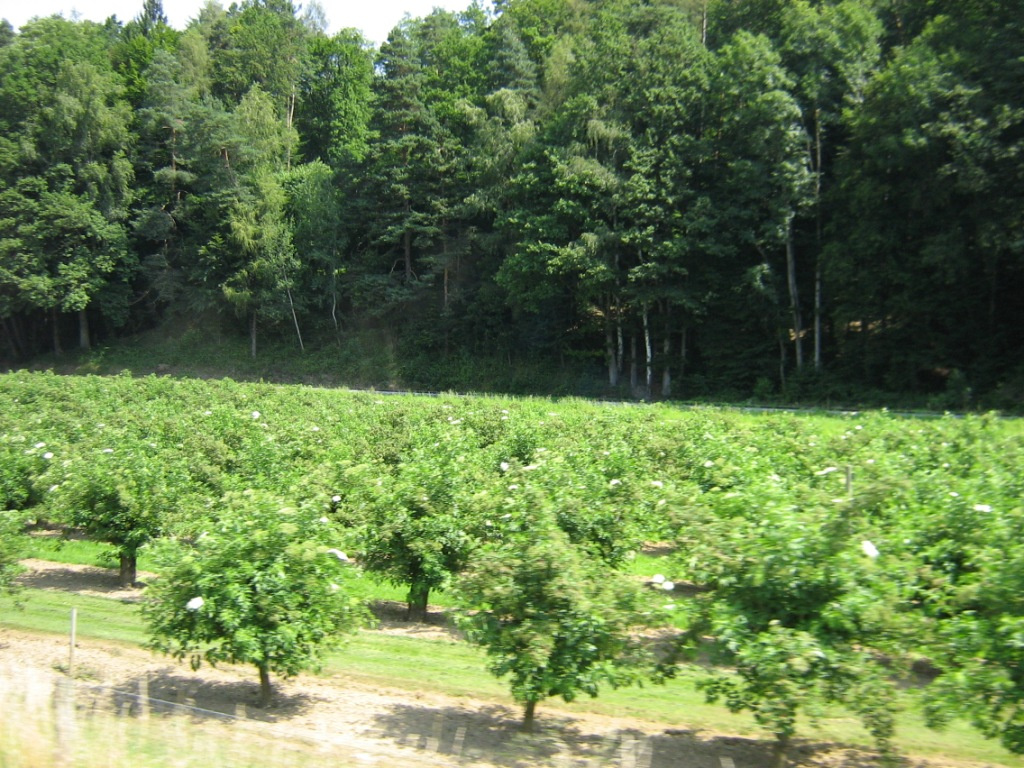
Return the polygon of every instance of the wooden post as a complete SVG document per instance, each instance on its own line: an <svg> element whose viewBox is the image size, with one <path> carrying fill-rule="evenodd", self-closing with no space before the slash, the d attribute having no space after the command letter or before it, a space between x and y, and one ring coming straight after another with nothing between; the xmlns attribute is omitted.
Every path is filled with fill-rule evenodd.
<svg viewBox="0 0 1024 768"><path fill-rule="evenodd" d="M452 747L452 753L457 756L461 756L467 729L463 726L459 726L457 730L455 736Z"/></svg>
<svg viewBox="0 0 1024 768"><path fill-rule="evenodd" d="M69 651L68 674L70 677L74 677L75 659L75 651L77 627L77 608L72 608L71 613L70 640Z"/></svg>

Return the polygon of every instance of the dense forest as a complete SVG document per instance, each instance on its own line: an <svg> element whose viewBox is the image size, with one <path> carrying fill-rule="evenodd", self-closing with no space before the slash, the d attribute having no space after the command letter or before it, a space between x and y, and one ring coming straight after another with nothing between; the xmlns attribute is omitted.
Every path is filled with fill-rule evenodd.
<svg viewBox="0 0 1024 768"><path fill-rule="evenodd" d="M320 6L301 8L288 0L245 0L226 9L211 0L182 31L169 27L159 0L146 0L136 19L103 23L37 18L18 30L0 23L0 362L13 366L36 355L127 336L180 317L228 318L257 356L268 338L318 350L349 334L388 333L419 355L590 365L610 392L662 397L707 393L814 391L842 396L858 389L935 395L950 406L1020 404L1024 394L1024 5L1016 0L509 0L403 21L377 50L353 29L329 35Z"/></svg>

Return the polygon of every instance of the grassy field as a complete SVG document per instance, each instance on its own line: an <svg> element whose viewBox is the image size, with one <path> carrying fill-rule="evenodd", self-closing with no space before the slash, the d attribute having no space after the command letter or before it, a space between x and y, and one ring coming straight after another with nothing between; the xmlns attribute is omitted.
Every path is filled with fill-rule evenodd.
<svg viewBox="0 0 1024 768"><path fill-rule="evenodd" d="M485 656L479 649L457 640L423 639L364 631L327 656L322 675L342 686L349 681L408 692L411 698L424 691L424 680L430 680L429 692L507 706L512 706L506 688L485 671ZM768 740L748 715L733 715L720 706L707 704L692 684L697 671L686 670L667 684L605 691L596 699L585 698L569 704L556 700L542 702L541 712L595 713L612 717L635 718L664 724L666 728L703 729ZM117 600L33 589L21 592L22 608L16 608L11 597L0 598L0 627L54 635L67 635L71 608L77 608L77 636L110 644L141 645L147 639L136 605ZM960 722L941 732L924 728L912 692L905 692L896 743L900 753L1019 768L1024 761L981 737ZM855 718L842 711L829 711L815 723L801 723L800 737L815 742L832 742L870 747L870 740ZM136 739L147 743L143 753L155 755L151 764L158 765L169 746L152 733L135 733L135 727L99 722L89 725L96 730L97 743L109 739L105 728L118 729L117 742L130 754L137 748ZM46 763L0 761L2 766L42 765ZM249 757L243 754L239 763L225 758L225 765L245 765ZM281 765L305 765L297 757ZM87 760L74 765L97 765Z"/></svg>

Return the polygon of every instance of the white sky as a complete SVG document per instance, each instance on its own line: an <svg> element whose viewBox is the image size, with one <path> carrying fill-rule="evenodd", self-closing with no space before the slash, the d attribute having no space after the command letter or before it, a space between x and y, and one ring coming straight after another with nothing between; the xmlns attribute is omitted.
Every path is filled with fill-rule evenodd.
<svg viewBox="0 0 1024 768"><path fill-rule="evenodd" d="M319 0L326 13L330 34L348 26L360 29L368 40L377 44L383 42L391 30L407 13L416 18L426 16L436 7L454 11L464 10L471 4L471 0ZM79 18L101 22L113 14L122 22L128 22L142 10L143 0L0 0L0 18L5 18L17 29L33 17L59 14L72 19L72 12L78 12ZM184 29L190 19L196 16L205 0L163 0L163 7L171 26L179 30ZM227 9L232 0L218 0Z"/></svg>

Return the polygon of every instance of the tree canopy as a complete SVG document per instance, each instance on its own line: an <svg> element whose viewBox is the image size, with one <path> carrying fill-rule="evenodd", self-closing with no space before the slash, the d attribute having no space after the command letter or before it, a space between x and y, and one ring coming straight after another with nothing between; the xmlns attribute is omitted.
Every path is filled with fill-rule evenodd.
<svg viewBox="0 0 1024 768"><path fill-rule="evenodd" d="M591 383L587 391L653 397L816 392L843 399L865 391L915 393L942 407L1019 404L1024 381L1022 206L1021 23L1011 4L858 0L724 2L513 0L403 20L377 50L354 29L327 34L322 23L286 0L208 3L183 31L169 28L159 0L147 0L134 20L104 24L41 17L0 36L0 355L6 363L139 330L204 310L260 354L259 338L291 339L298 347L328 348L355 333L381 333L408 357L442 367L468 358L578 366Z"/></svg>

